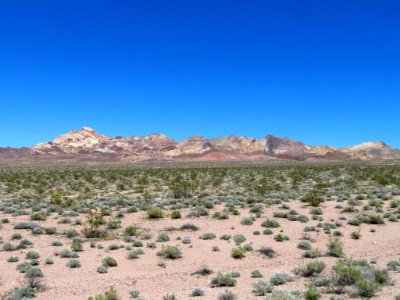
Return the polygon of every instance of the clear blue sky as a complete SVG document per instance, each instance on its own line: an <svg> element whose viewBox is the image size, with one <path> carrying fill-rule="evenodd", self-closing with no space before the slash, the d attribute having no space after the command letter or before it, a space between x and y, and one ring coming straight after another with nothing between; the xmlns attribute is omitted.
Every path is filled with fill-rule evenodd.
<svg viewBox="0 0 400 300"><path fill-rule="evenodd" d="M182 139L192 135L212 137L234 134L260 138L268 134L294 138L310 144L351 145L366 141L383 141L400 148L400 0L329 0L191 1L155 1L19 0L0 2L0 146L26 146L52 139L62 133L87 125L107 135L145 135L152 132L164 133L173 138Z"/></svg>

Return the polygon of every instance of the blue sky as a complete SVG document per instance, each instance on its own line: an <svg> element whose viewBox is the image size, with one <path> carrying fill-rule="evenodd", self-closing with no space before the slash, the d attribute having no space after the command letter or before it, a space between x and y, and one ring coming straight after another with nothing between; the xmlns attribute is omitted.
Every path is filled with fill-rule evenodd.
<svg viewBox="0 0 400 300"><path fill-rule="evenodd" d="M367 141L383 141L400 148L400 1L365 0L305 1L299 0L219 1L151 1L18 0L0 2L0 146L26 146L53 139L61 133L87 125L109 136L145 135L156 131L180 140L192 135L214 137L235 134L260 138L270 134L298 139L307 143L345 146Z"/></svg>

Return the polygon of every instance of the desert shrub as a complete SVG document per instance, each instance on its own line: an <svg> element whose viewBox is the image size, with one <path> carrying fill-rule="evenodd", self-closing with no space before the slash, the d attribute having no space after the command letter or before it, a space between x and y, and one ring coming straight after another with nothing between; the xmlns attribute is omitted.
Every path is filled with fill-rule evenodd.
<svg viewBox="0 0 400 300"><path fill-rule="evenodd" d="M253 284L252 287L252 292L257 296L264 296L268 294L269 293L271 293L273 288L270 282L268 281L263 280L259 280Z"/></svg>
<svg viewBox="0 0 400 300"><path fill-rule="evenodd" d="M251 272L251 277L254 278L259 278L263 277L262 273L258 270L255 270Z"/></svg>
<svg viewBox="0 0 400 300"><path fill-rule="evenodd" d="M182 243L185 244L191 244L192 241L190 237L185 237L182 239Z"/></svg>
<svg viewBox="0 0 400 300"><path fill-rule="evenodd" d="M357 281L355 285L357 290L357 294L361 297L369 297L367 298L373 297L380 287L378 283L373 280L367 279L363 279L358 281Z"/></svg>
<svg viewBox="0 0 400 300"><path fill-rule="evenodd" d="M214 271L209 267L205 265L203 266L202 266L197 270L190 275L195 275L206 276L214 273Z"/></svg>
<svg viewBox="0 0 400 300"><path fill-rule="evenodd" d="M123 232L123 235L126 237L135 237L141 234L141 229L140 227L135 225L131 225L131 226L126 227Z"/></svg>
<svg viewBox="0 0 400 300"><path fill-rule="evenodd" d="M269 247L262 247L257 251L260 253L265 256L269 258L274 258L276 255L276 251Z"/></svg>
<svg viewBox="0 0 400 300"><path fill-rule="evenodd" d="M205 294L204 290L203 290L200 288L194 288L193 290L192 288L191 296L194 297L204 296Z"/></svg>
<svg viewBox="0 0 400 300"><path fill-rule="evenodd" d="M53 241L52 244L52 246L58 247L63 245L62 242L58 241Z"/></svg>
<svg viewBox="0 0 400 300"><path fill-rule="evenodd" d="M26 287L22 287L13 289L6 299L9 300L21 300L35 298L36 296L36 290L33 288L28 286Z"/></svg>
<svg viewBox="0 0 400 300"><path fill-rule="evenodd" d="M71 250L75 252L83 251L83 245L82 243L78 241L74 241L71 245Z"/></svg>
<svg viewBox="0 0 400 300"><path fill-rule="evenodd" d="M307 240L304 240L300 242L299 243L297 246L297 248L304 250L311 250L312 246L311 245Z"/></svg>
<svg viewBox="0 0 400 300"><path fill-rule="evenodd" d="M165 245L167 246L163 246L162 249L156 254L159 256L170 259L177 259L182 257L182 255L181 251L178 246L177 246Z"/></svg>
<svg viewBox="0 0 400 300"><path fill-rule="evenodd" d="M18 240L22 239L22 235L19 233L15 233L9 238L12 240Z"/></svg>
<svg viewBox="0 0 400 300"><path fill-rule="evenodd" d="M236 259L239 259L244 257L246 252L247 251L243 248L239 246L234 248L233 248L231 252L231 256Z"/></svg>
<svg viewBox="0 0 400 300"><path fill-rule="evenodd" d="M54 264L54 260L50 257L47 257L45 260L45 264L47 265L51 265Z"/></svg>
<svg viewBox="0 0 400 300"><path fill-rule="evenodd" d="M282 285L288 282L289 282L293 281L293 277L290 275L286 273L280 272L282 273L277 273L272 276L269 281L273 286L280 285Z"/></svg>
<svg viewBox="0 0 400 300"><path fill-rule="evenodd" d="M181 212L177 210L173 211L171 213L171 219L179 219L183 216L181 216Z"/></svg>
<svg viewBox="0 0 400 300"><path fill-rule="evenodd" d="M116 250L120 248L120 245L116 244L117 243L113 243L108 246L108 250L112 250L110 251Z"/></svg>
<svg viewBox="0 0 400 300"><path fill-rule="evenodd" d="M274 236L274 240L278 242L282 242L290 239L289 238L287 235L282 234L278 234Z"/></svg>
<svg viewBox="0 0 400 300"><path fill-rule="evenodd" d="M118 220L112 219L114 220L110 220L107 224L107 229L111 229L110 230L121 228L121 222L122 221Z"/></svg>
<svg viewBox="0 0 400 300"><path fill-rule="evenodd" d="M117 261L112 257L109 256L105 257L102 261L102 265L106 267L116 267L118 265Z"/></svg>
<svg viewBox="0 0 400 300"><path fill-rule="evenodd" d="M327 246L328 248L327 254L330 256L338 257L342 257L344 253L343 252L343 246L341 242L339 240L335 239L335 240L330 241Z"/></svg>
<svg viewBox="0 0 400 300"><path fill-rule="evenodd" d="M237 245L242 243L246 241L246 238L241 234L237 234L239 235L234 235L233 238L234 241Z"/></svg>
<svg viewBox="0 0 400 300"><path fill-rule="evenodd" d="M18 264L16 269L21 273L26 273L31 267L31 266L28 262L25 262Z"/></svg>
<svg viewBox="0 0 400 300"><path fill-rule="evenodd" d="M38 252L34 251L28 251L25 256L25 259L36 259L40 258L40 254Z"/></svg>
<svg viewBox="0 0 400 300"><path fill-rule="evenodd" d="M391 262L387 263L387 268L392 271L399 272L400 272L400 261L389 261Z"/></svg>
<svg viewBox="0 0 400 300"><path fill-rule="evenodd" d="M267 295L268 296L264 299L267 300L299 300L303 298L301 297L296 293L283 290L273 290L271 294Z"/></svg>
<svg viewBox="0 0 400 300"><path fill-rule="evenodd" d="M156 207L152 208L147 211L147 215L149 219L156 219L163 218L164 214L161 208L159 207Z"/></svg>
<svg viewBox="0 0 400 300"><path fill-rule="evenodd" d="M168 234L164 232L161 232L158 236L156 241L159 242L166 242L170 241L170 238Z"/></svg>
<svg viewBox="0 0 400 300"><path fill-rule="evenodd" d="M306 202L310 205L314 207L317 207L324 201L322 195L319 193L315 191L313 191L308 193L303 197L302 201Z"/></svg>
<svg viewBox="0 0 400 300"><path fill-rule="evenodd" d="M107 273L108 272L108 268L107 267L102 265L103 266L99 266L97 269L97 272L101 274Z"/></svg>
<svg viewBox="0 0 400 300"><path fill-rule="evenodd" d="M186 223L182 225L181 224L180 230L183 231L197 231L200 229L197 226L191 223Z"/></svg>
<svg viewBox="0 0 400 300"><path fill-rule="evenodd" d="M109 287L104 293L98 294L94 296L91 296L87 299L90 300L119 300L120 298L115 288L113 287Z"/></svg>
<svg viewBox="0 0 400 300"><path fill-rule="evenodd" d="M232 292L227 290L222 293L218 295L218 300L236 300L237 298L235 294Z"/></svg>
<svg viewBox="0 0 400 300"><path fill-rule="evenodd" d="M252 217L246 217L242 218L240 223L243 225L253 225L254 221L253 221Z"/></svg>
<svg viewBox="0 0 400 300"><path fill-rule="evenodd" d="M313 285L309 285L304 293L304 296L305 300L317 300L321 298L321 292Z"/></svg>
<svg viewBox="0 0 400 300"><path fill-rule="evenodd" d="M313 276L313 275L321 273L324 269L325 269L326 265L323 261L316 261L318 260L307 263L305 266L300 267L295 270L295 273L305 277Z"/></svg>
<svg viewBox="0 0 400 300"><path fill-rule="evenodd" d="M312 250L305 251L303 256L306 258L314 258L321 257L322 255L321 251L318 249L310 249Z"/></svg>
<svg viewBox="0 0 400 300"><path fill-rule="evenodd" d="M168 293L167 295L163 296L163 300L177 300L177 298L174 293L170 294Z"/></svg>
<svg viewBox="0 0 400 300"><path fill-rule="evenodd" d="M280 227L280 225L277 221L269 219L265 219L261 225L262 227L269 228L276 228Z"/></svg>
<svg viewBox="0 0 400 300"><path fill-rule="evenodd" d="M26 272L26 277L29 278L33 278L42 277L44 276L42 270L40 268L36 267L31 267L33 268L29 268Z"/></svg>
<svg viewBox="0 0 400 300"><path fill-rule="evenodd" d="M236 284L236 279L233 278L231 274L226 274L218 273L217 276L211 279L210 284L211 287L228 287L235 286Z"/></svg>
<svg viewBox="0 0 400 300"><path fill-rule="evenodd" d="M7 261L8 262L12 263L20 261L19 260L19 258L18 257L14 257L12 256L8 258Z"/></svg>
<svg viewBox="0 0 400 300"><path fill-rule="evenodd" d="M200 239L207 240L211 240L217 237L216 236L214 233L210 232L207 233L205 233L200 236Z"/></svg>
<svg viewBox="0 0 400 300"><path fill-rule="evenodd" d="M79 260L77 259L71 259L67 262L67 266L70 268L79 268L81 265Z"/></svg>
<svg viewBox="0 0 400 300"><path fill-rule="evenodd" d="M9 252L12 251L17 250L17 247L16 247L10 243L4 243L2 248L4 252L5 251Z"/></svg>
<svg viewBox="0 0 400 300"><path fill-rule="evenodd" d="M231 239L231 235L227 234L223 234L220 238L222 240L226 240L227 241Z"/></svg>

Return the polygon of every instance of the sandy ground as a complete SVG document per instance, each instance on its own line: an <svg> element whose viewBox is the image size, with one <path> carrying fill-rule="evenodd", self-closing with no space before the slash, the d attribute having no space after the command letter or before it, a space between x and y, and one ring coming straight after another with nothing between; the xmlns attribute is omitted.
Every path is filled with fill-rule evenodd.
<svg viewBox="0 0 400 300"><path fill-rule="evenodd" d="M13 230L14 224L24 220L29 220L29 216L13 217L0 214L0 218L6 217L10 220L10 224L3 224L0 234L6 242L14 232L19 232L26 238L34 242L33 248L9 252L0 251L0 294L20 285L23 275L16 270L16 265L24 260L26 251L35 250L40 253L40 267L45 275L44 279L47 289L37 295L37 299L85 299L89 296L103 291L110 286L115 286L122 299L129 299L129 291L137 290L147 299L161 299L166 293L174 293L178 299L191 299L190 294L193 288L199 287L205 291L205 296L198 299L214 299L227 288L211 288L208 283L213 275L203 277L190 275L202 265L210 266L215 272L226 272L238 271L242 274L237 280L237 286L228 289L236 293L239 299L263 299L251 293L252 284L258 280L250 276L252 270L259 269L266 280L278 271L291 272L297 266L308 260L302 258L303 251L296 247L304 233L302 228L319 223L310 219L309 208L299 201L293 201L288 204L300 213L309 216L310 220L307 224L280 219L281 228L273 229L275 235L281 230L290 237L290 241L278 242L273 239L273 235L253 235L253 231L265 229L260 226L265 217L272 217L272 213L280 209L276 207L266 208L262 216L249 226L239 224L242 217L251 215L247 209L243 209L240 216L230 216L228 220L214 220L211 216L191 219L186 218L174 220L167 218L155 221L145 219L144 213L126 214L122 221L122 228L134 224L138 225L149 230L153 237L150 241L154 241L159 233L165 228L171 226L177 227L190 221L201 229L196 232L170 232L171 241L166 243L157 243L157 249L143 248L145 254L134 260L128 260L126 256L128 251L123 248L113 251L107 250L107 246L112 243L129 245L121 240L113 240L97 242L103 245L104 249L90 248L89 243L84 243L84 251L80 253L81 268L71 269L66 266L68 259L58 257L53 254L70 246L71 240L62 235L52 236L44 235L34 236L26 230ZM347 225L337 228L345 235L341 238L347 256L369 260L376 259L378 267L385 267L387 262L400 259L400 223L386 222L386 225L361 225L361 240L350 239L351 232L356 231L356 227ZM244 259L233 259L230 254L235 245L233 241L227 242L218 238L223 234L243 234L255 250L263 246L271 247L279 254L276 258L268 259L261 256L257 251L248 252ZM395 295L400 294L400 273L389 272L394 285L384 287L375 298L380 299L394 299ZM162 244L179 245L182 250L183 258L175 260L165 260L156 255ZM327 202L322 205L325 221L336 220L343 215L349 218L352 214L341 214L334 207L337 202ZM306 233L315 240L313 246L325 252L330 236L321 232ZM117 260L118 266L109 269L107 274L99 274L96 270L101 264L101 260L107 256L112 256ZM44 222L46 226L56 226L59 233L71 227L80 232L81 226L57 223L57 215L54 214ZM297 277L295 281L276 288L288 290L304 289L305 280ZM213 232L218 237L213 240L203 240L198 237L204 232ZM179 237L191 237L193 243L187 246L175 238ZM331 267L337 259L329 257L321 257ZM19 263L10 263L6 261L10 256L19 256ZM45 257L53 257L54 265L44 265ZM61 247L50 246L53 240L59 240L65 245ZM220 252L211 251L213 246L219 246ZM158 265L161 260L166 264L165 268ZM223 207L215 207L213 211L219 211ZM376 233L370 232L371 227L376 228ZM330 267L322 273L328 275ZM144 246L149 241L143 241ZM324 299L330 298L324 294Z"/></svg>

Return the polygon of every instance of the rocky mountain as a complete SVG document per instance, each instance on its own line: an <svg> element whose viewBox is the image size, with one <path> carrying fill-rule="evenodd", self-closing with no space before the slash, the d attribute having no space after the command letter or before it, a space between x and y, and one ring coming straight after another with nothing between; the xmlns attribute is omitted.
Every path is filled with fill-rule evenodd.
<svg viewBox="0 0 400 300"><path fill-rule="evenodd" d="M400 150L389 146L382 142L371 142L344 148L336 148L328 146L311 146L295 140L269 135L262 139L255 139L242 136L230 136L210 139L200 136L193 136L179 142L161 134L151 134L147 136L115 137L105 136L88 127L84 127L79 130L74 130L57 138L50 142L37 144L31 147L17 148L0 148L0 159L33 158L74 158L92 160L127 161L131 162L154 161L198 161L261 160L274 160L278 159L302 161L329 160L381 160L400 159Z"/></svg>

